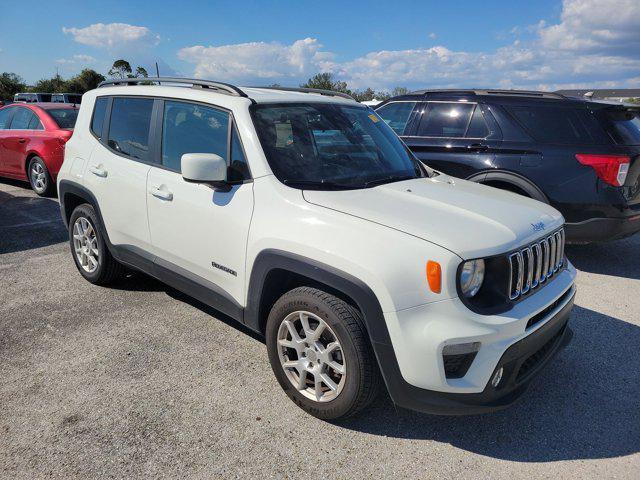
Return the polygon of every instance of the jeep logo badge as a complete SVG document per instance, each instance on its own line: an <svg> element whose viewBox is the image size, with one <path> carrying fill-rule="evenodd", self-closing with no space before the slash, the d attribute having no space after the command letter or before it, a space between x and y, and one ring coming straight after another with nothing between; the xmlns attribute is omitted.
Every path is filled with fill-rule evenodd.
<svg viewBox="0 0 640 480"><path fill-rule="evenodd" d="M537 223L532 223L533 230L537 232L537 231L541 231L545 229L545 226L543 222L539 222Z"/></svg>

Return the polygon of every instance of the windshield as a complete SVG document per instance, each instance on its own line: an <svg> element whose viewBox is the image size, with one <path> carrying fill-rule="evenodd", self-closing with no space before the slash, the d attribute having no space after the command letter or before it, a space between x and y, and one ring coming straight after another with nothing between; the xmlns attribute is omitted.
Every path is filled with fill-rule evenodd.
<svg viewBox="0 0 640 480"><path fill-rule="evenodd" d="M67 108L63 109L48 109L47 112L56 122L61 129L70 129L74 128L78 114L78 110L73 108Z"/></svg>
<svg viewBox="0 0 640 480"><path fill-rule="evenodd" d="M254 122L267 159L276 177L284 183L293 187L309 189L348 189L365 188L386 183L425 176L425 170L391 129L377 114L365 107L323 103L307 103L303 104L260 104L252 107Z"/></svg>

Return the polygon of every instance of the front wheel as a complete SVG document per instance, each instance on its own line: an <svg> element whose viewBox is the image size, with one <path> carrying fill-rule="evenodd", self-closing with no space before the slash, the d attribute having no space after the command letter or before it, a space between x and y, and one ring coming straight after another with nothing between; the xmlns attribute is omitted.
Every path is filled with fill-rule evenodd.
<svg viewBox="0 0 640 480"><path fill-rule="evenodd" d="M274 305L267 320L266 339L270 362L275 375L283 389L292 400L308 413L325 420L334 420L351 416L363 409L377 396L380 384L380 376L361 316L359 311L341 299L315 288L299 287L284 294Z"/></svg>

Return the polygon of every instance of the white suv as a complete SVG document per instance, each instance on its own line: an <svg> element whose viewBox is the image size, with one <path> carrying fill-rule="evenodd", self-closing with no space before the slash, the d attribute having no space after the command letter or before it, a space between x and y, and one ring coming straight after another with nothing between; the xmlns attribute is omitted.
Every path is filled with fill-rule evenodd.
<svg viewBox="0 0 640 480"><path fill-rule="evenodd" d="M136 78L108 82L84 95L73 138L68 142L58 185L63 217L69 228L71 251L79 272L91 283L104 284L117 278L127 267L140 270L192 296L264 335L272 369L286 394L307 412L324 419L337 419L364 409L384 383L393 401L403 407L440 414L487 412L509 405L522 394L533 377L572 336L567 324L575 293L575 270L564 256L563 216L547 205L507 192L450 177L422 166L390 128L372 110L338 93L298 89L242 88L216 82L166 78L157 85L138 84Z"/></svg>

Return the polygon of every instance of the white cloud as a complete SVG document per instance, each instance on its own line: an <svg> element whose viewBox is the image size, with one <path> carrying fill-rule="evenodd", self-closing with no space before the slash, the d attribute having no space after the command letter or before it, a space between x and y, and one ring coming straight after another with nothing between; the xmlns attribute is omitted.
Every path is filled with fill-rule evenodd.
<svg viewBox="0 0 640 480"><path fill-rule="evenodd" d="M437 34L434 32L430 32L428 35L429 38L431 39L435 39L437 38Z"/></svg>
<svg viewBox="0 0 640 480"><path fill-rule="evenodd" d="M374 51L348 61L337 61L332 53L324 51L318 39L308 38L289 44L259 42L216 46L191 46L178 51L179 58L195 65L195 76L240 82L298 84L320 71L330 71L353 88L391 89L395 86L420 87L469 87L542 88L551 89L572 86L598 87L611 86L640 86L640 0L565 0L559 24L540 22L512 29L512 34L528 33L531 38L521 39L493 51L477 53L452 50L442 45L426 48Z"/></svg>
<svg viewBox="0 0 640 480"><path fill-rule="evenodd" d="M183 48L178 53L178 57L183 60L195 64L195 77L227 78L237 80L268 80L297 79L331 66L331 55L321 51L322 45L315 39L307 38L287 45L275 42L270 43L256 42L230 45L205 47L200 45Z"/></svg>
<svg viewBox="0 0 640 480"><path fill-rule="evenodd" d="M96 23L83 28L67 27L62 28L63 33L72 35L74 40L78 43L92 47L105 49L112 52L116 52L123 49L140 48L145 48L159 44L160 37L152 32L146 27L142 26L138 26L122 23L112 23L108 24Z"/></svg>
<svg viewBox="0 0 640 480"><path fill-rule="evenodd" d="M63 58L56 60L56 63L63 65L88 64L96 62L95 58L89 55L83 54L76 54L71 58L67 59Z"/></svg>
<svg viewBox="0 0 640 480"><path fill-rule="evenodd" d="M572 51L596 53L626 52L638 54L640 47L640 1L636 0L564 0L560 24L546 26L542 24L538 30L540 37L541 45L546 48Z"/></svg>

